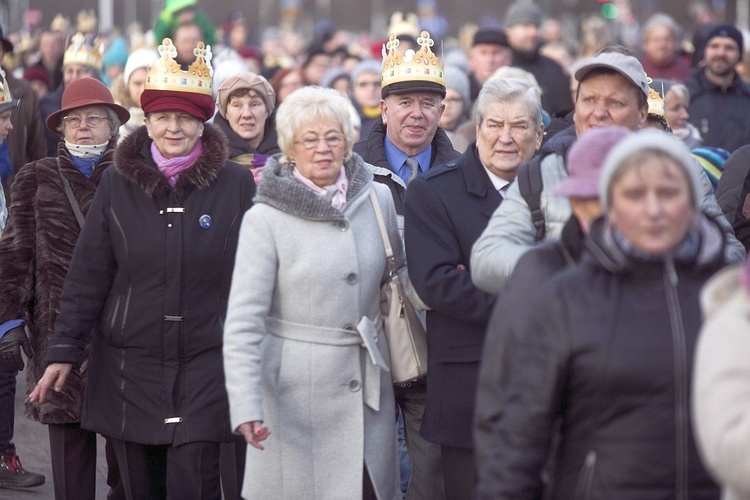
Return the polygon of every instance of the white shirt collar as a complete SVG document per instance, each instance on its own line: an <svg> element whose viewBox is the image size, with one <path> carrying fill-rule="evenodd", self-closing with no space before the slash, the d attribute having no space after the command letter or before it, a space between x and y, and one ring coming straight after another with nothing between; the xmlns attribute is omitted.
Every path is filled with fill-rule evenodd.
<svg viewBox="0 0 750 500"><path fill-rule="evenodd" d="M510 182L500 177L491 171L483 164L482 165L490 179L493 185L498 192L507 185L511 183Z"/></svg>

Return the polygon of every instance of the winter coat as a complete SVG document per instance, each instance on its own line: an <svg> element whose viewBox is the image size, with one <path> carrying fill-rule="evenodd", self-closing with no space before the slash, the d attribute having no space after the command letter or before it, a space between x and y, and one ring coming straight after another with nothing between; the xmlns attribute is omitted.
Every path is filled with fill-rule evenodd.
<svg viewBox="0 0 750 500"><path fill-rule="evenodd" d="M653 61L646 55L641 57L640 61L646 74L653 79L661 79L670 80L682 83L689 77L691 70L690 62L688 58L680 54L675 57L671 62L661 65Z"/></svg>
<svg viewBox="0 0 750 500"><path fill-rule="evenodd" d="M26 165L18 172L13 187L13 201L10 207L10 216L0 246L0 323L16 319L24 320L29 330L31 344L36 354L29 360L26 372L26 390L30 393L45 372L48 343L53 335L55 321L59 313L59 303L63 285L80 231L80 227L64 189L60 173L69 181L73 195L84 216L88 213L95 193L104 173L113 162L115 142L113 139L90 177L86 178L73 164L67 148L62 144L58 150L60 171L55 158L44 158ZM50 391L44 403L24 403L27 417L45 424L80 423L87 369L88 350L83 352L80 366L72 370L60 392Z"/></svg>
<svg viewBox="0 0 750 500"><path fill-rule="evenodd" d="M84 347L91 336L91 353L81 426L109 437L147 445L180 445L193 442L219 442L232 440L222 366L222 332L240 223L244 212L250 208L255 189L251 173L240 165L228 161L225 137L208 123L203 131L203 152L191 167L180 174L174 190L154 164L145 126L135 132L118 146L114 167L103 176L83 229L64 286L54 337L49 344L47 361L80 364Z"/></svg>
<svg viewBox="0 0 750 500"><path fill-rule="evenodd" d="M747 452L750 441L750 398L747 391L750 386L750 368L747 361L750 354L750 295L741 281L742 270L739 265L724 270L709 281L704 288L700 299L705 319L696 349L693 392L694 427L700 451L706 465L716 479L725 487L723 500L750 500L750 456Z"/></svg>
<svg viewBox="0 0 750 500"><path fill-rule="evenodd" d="M19 101L18 108L13 110L12 119L13 129L7 137L9 158L14 172L3 184L9 202L11 201L12 193L11 186L16 173L27 163L40 159L45 156L46 144L43 131L44 127L38 109L39 100L36 93L26 81L15 78L10 72L6 70L6 79L13 98Z"/></svg>
<svg viewBox="0 0 750 500"><path fill-rule="evenodd" d="M750 172L750 145L738 148L726 161L716 189L716 197L721 209L728 221L732 225L738 239L747 249L750 244L750 240L743 237L741 233L742 221L750 218L750 202L745 209L745 198L750 192L743 186Z"/></svg>
<svg viewBox="0 0 750 500"><path fill-rule="evenodd" d="M505 200L493 216L484 232L474 245L471 258L472 278L478 287L490 293L499 293L521 255L535 244L536 232L527 203L520 193L516 182L507 191ZM546 230L545 239L556 239L571 214L568 198L553 194L553 189L567 177L565 158L566 151L575 140L575 134L571 128L557 134L544 145L540 153L544 157L541 164L543 187L541 195L541 208L544 213ZM726 241L725 250L728 262L740 262L744 260L744 249L735 236L731 226L723 215L714 195L713 186L697 160L689 166L700 171L702 205L701 210L721 227Z"/></svg>
<svg viewBox="0 0 750 500"><path fill-rule="evenodd" d="M542 108L552 115L571 110L573 106L571 95L569 89L570 76L568 76L557 62L541 54L536 49L529 53L513 50L513 59L512 66L520 68L533 74L541 88Z"/></svg>
<svg viewBox="0 0 750 500"><path fill-rule="evenodd" d="M502 199L486 172L478 156L474 143L462 157L445 165L435 167L410 182L405 205L405 239L409 272L412 284L421 298L430 308L426 314L429 374L427 378L427 399L420 433L431 442L454 447L473 448L471 429L476 392L467 389L476 386L482 347L487 322L496 298L476 288L472 283L468 264L471 248Z"/></svg>
<svg viewBox="0 0 750 500"><path fill-rule="evenodd" d="M500 491L479 492L479 498L530 498L539 491L542 471L556 426L562 433L550 479L551 499L719 499L719 491L701 464L691 433L689 392L694 348L700 326L699 293L702 286L724 263L720 230L711 221L699 215L696 220L700 240L694 255L645 261L628 256L619 248L602 218L592 226L582 264L555 277L540 293L540 301L532 303L534 319L523 334L498 426L493 473Z"/></svg>
<svg viewBox="0 0 750 500"><path fill-rule="evenodd" d="M279 162L279 155L269 158L254 205L243 219L224 336L224 359L233 430L245 422L262 421L272 431L263 451L248 447L243 497L255 499L268 498L348 499L361 498L365 465L380 500L400 499L396 446L394 398L390 373L372 362L379 357L389 360L380 317L380 288L386 277L385 252L369 194L373 188L380 204L399 268L405 264L392 201L386 188L372 182L372 174L356 153L344 166L348 179L347 206L340 212L291 177L291 165Z"/></svg>
<svg viewBox="0 0 750 500"><path fill-rule="evenodd" d="M727 87L718 86L707 79L703 67L689 76L685 83L690 95L690 104L687 109L690 115L689 121L700 131L705 146L717 147L725 149L731 153L748 142L746 136L748 121L750 114L750 86L742 82L739 75L735 75L734 81Z"/></svg>
<svg viewBox="0 0 750 500"><path fill-rule="evenodd" d="M580 261L584 248L584 235L576 216L572 216L564 226L559 240L547 241L523 254L503 289L493 310L487 329L478 381L474 427L474 441L476 449L478 476L481 491L487 496L498 495L498 479L493 473L495 454L503 448L497 442L500 437L496 430L497 425L500 420L509 382L523 333L535 316L536 302L540 300L539 289L553 277L574 266Z"/></svg>
<svg viewBox="0 0 750 500"><path fill-rule="evenodd" d="M376 167L372 169L375 181L387 185L391 191L397 215L403 215L403 205L406 188L405 183L395 172L388 162L385 151L386 126L380 119L365 140L361 141L355 145L354 150L370 165ZM458 158L460 154L454 149L450 140L444 131L439 126L432 141L432 156L429 166L442 165Z"/></svg>

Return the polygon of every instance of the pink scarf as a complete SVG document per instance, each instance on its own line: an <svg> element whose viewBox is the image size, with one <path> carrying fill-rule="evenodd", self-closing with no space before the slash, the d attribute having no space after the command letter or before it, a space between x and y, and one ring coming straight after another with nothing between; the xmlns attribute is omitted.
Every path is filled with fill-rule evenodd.
<svg viewBox="0 0 750 500"><path fill-rule="evenodd" d="M174 188L180 173L190 168L200 156L202 153L202 140L198 139L192 151L186 156L168 159L163 156L156 146L155 142L152 142L151 147L152 156L159 170L166 178L170 185Z"/></svg>
<svg viewBox="0 0 750 500"><path fill-rule="evenodd" d="M309 179L301 174L295 166L292 172L292 176L304 186L314 193L330 203L332 207L342 212L346 206L346 197L348 189L348 180L346 176L344 167L342 166L338 177L334 184L322 188L316 185Z"/></svg>

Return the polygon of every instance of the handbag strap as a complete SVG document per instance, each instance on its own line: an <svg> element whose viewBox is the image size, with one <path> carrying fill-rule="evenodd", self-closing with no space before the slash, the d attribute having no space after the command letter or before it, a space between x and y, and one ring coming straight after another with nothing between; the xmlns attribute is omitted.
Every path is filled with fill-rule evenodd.
<svg viewBox="0 0 750 500"><path fill-rule="evenodd" d="M387 259L393 259L393 252L388 233L385 224L380 205L374 190L371 188L369 193L376 217L381 235L384 245Z"/></svg>
<svg viewBox="0 0 750 500"><path fill-rule="evenodd" d="M82 228L84 223L84 217L81 210L79 205L74 196L69 182L62 172L59 157L56 160L58 171L62 181L65 193L67 197L72 208L80 228Z"/></svg>

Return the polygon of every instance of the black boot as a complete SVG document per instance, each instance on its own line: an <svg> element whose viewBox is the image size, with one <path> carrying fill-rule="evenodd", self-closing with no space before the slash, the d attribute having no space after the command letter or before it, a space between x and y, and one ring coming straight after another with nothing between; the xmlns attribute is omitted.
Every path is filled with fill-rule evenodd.
<svg viewBox="0 0 750 500"><path fill-rule="evenodd" d="M0 488L13 489L19 489L32 487L42 485L45 481L45 476L41 474L26 471L23 467L14 449L11 449L2 454L2 458L0 461Z"/></svg>

